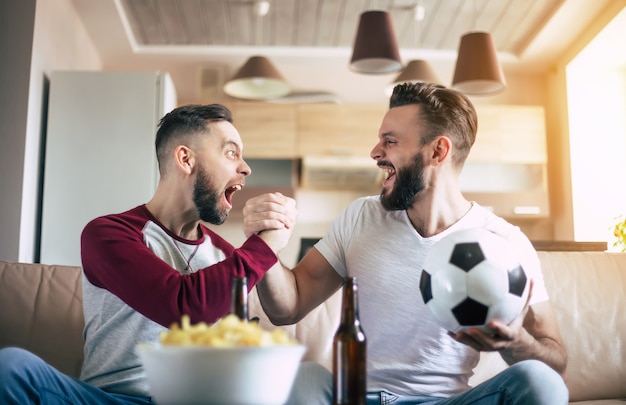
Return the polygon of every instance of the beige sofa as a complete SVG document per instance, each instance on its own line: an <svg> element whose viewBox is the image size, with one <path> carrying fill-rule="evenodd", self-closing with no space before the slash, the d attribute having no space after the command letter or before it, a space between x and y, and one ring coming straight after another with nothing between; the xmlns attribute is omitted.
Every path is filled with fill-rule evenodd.
<svg viewBox="0 0 626 405"><path fill-rule="evenodd" d="M558 320L569 355L567 384L570 390L570 401L579 404L626 404L626 254L599 252L539 252L547 285L557 312ZM64 372L75 376L79 375L82 359L82 329L83 323L81 302L80 269L75 267L0 262L0 347L19 346L33 351ZM338 321L340 305L338 293L296 325L287 327L298 339L309 347L306 358L330 367L332 336ZM483 355L472 381L477 383L506 367L497 354ZM271 327L260 310L257 296L254 292L250 298L251 316L261 316L263 326Z"/></svg>

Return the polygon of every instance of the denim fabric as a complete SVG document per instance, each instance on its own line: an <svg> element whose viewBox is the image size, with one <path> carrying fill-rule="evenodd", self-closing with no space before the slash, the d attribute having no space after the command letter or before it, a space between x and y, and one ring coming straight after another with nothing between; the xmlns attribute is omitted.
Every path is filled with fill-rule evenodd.
<svg viewBox="0 0 626 405"><path fill-rule="evenodd" d="M136 397L110 393L63 374L46 363L42 359L23 349L7 348L0 350L0 404L13 405L41 404L52 405L97 405L101 404L122 405L149 404L153 403L150 398ZM367 405L567 405L569 394L561 377L544 363L533 360L527 360L513 365L491 379L464 393L448 398L442 398L419 396L408 396L400 397L387 392L370 392L367 396ZM332 375L323 367L316 363L303 363L297 376L288 404L293 405L317 405L332 404Z"/></svg>
<svg viewBox="0 0 626 405"><path fill-rule="evenodd" d="M0 351L0 404L13 405L43 404L48 405L97 405L101 404L122 405L149 404L153 403L150 398L129 396L111 393L83 382L60 372L33 354L25 350L17 348L5 348Z"/></svg>
<svg viewBox="0 0 626 405"><path fill-rule="evenodd" d="M303 362L300 367L290 394L288 401L286 405L319 405L332 404L332 383L333 385L332 375L329 371L318 363L310 362Z"/></svg>
<svg viewBox="0 0 626 405"><path fill-rule="evenodd" d="M447 398L443 398L423 396L399 396L386 392L368 392L367 397L367 405L567 405L569 394L565 384L560 375L543 363L535 360L526 360L511 366L493 378L463 393ZM297 401L289 404L314 405L332 404L332 375L324 369L325 373L321 372L322 366L315 369L304 370L293 390L300 393ZM314 374L304 375L314 370Z"/></svg>

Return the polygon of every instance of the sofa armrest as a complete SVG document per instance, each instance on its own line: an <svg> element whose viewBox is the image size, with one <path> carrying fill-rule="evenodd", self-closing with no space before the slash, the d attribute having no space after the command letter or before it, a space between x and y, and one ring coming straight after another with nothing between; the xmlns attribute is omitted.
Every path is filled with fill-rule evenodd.
<svg viewBox="0 0 626 405"><path fill-rule="evenodd" d="M62 372L74 376L79 376L83 358L83 342L82 333L84 322L82 307L81 272L80 267L0 262L0 347L14 346L24 348L38 355Z"/></svg>
<svg viewBox="0 0 626 405"><path fill-rule="evenodd" d="M570 401L576 401L621 398L626 398L626 318L624 311L626 304L626 253L594 252L538 252L544 274L545 282L552 301L568 355L567 384L570 391Z"/></svg>

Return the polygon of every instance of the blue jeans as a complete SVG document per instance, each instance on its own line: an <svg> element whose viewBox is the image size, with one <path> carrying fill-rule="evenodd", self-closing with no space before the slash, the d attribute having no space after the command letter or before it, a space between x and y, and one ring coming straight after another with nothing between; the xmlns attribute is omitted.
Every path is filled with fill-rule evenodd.
<svg viewBox="0 0 626 405"><path fill-rule="evenodd" d="M514 364L496 376L473 388L463 393L447 398L420 396L408 396L400 397L387 392L369 392L367 396L367 405L541 405L567 405L569 396L568 390L561 376L542 362L534 360L528 360ZM292 391L292 400L288 403L295 405L301 404L312 405L332 404L332 375L322 365L316 368L310 367L301 371L309 373L308 377L301 375L295 383L304 385L296 385Z"/></svg>
<svg viewBox="0 0 626 405"><path fill-rule="evenodd" d="M79 404L92 405L100 404L121 405L148 404L152 403L151 398L130 396L107 392L60 372L35 355L25 350L17 348L6 348L0 350L0 404L13 405L41 404L50 405L75 405Z"/></svg>
<svg viewBox="0 0 626 405"><path fill-rule="evenodd" d="M17 348L0 349L0 405L26 405L31 404L54 405L122 405L153 404L151 398L131 396L107 392L77 379L66 375L60 372L35 355L25 350ZM310 405L323 402L308 402L310 398L317 398L321 401L331 398L332 376L326 369L316 363L303 362L293 385L306 388L291 394L288 404L303 405ZM311 378L315 381L315 385L309 387L308 383Z"/></svg>
<svg viewBox="0 0 626 405"><path fill-rule="evenodd" d="M150 398L129 396L107 392L76 379L63 374L36 356L22 349L8 348L0 350L0 404L13 405L40 404L51 405L106 404L117 405L148 404L153 403ZM413 397L399 397L386 392L368 392L368 405L491 405L497 404L536 405L566 405L568 400L568 391L561 377L542 362L531 360L515 364L493 378L466 392L449 398L439 398L419 396ZM288 402L289 405L319 405L332 403L332 375L323 367L315 363L305 362L301 366Z"/></svg>

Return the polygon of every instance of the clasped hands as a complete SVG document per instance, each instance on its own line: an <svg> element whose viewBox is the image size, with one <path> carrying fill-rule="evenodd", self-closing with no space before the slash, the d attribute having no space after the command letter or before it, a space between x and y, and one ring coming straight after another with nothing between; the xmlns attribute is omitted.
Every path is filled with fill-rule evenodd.
<svg viewBox="0 0 626 405"><path fill-rule="evenodd" d="M280 193L275 192L257 196L248 200L243 209L244 222L243 227L245 236L249 237L254 234L258 234L276 254L287 245L293 231L296 221L297 212L295 200Z"/></svg>

